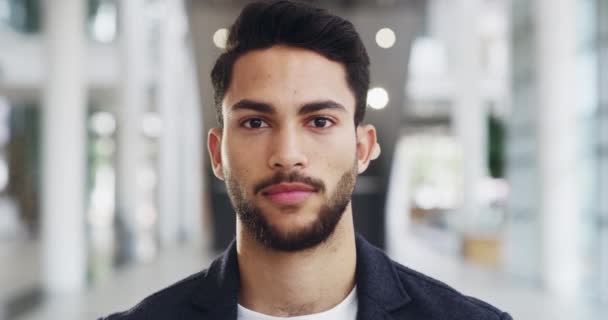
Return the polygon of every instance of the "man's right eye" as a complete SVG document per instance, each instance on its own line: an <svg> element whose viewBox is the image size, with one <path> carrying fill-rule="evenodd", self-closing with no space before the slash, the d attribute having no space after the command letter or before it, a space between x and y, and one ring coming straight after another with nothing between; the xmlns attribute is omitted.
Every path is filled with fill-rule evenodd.
<svg viewBox="0 0 608 320"><path fill-rule="evenodd" d="M254 129L269 127L267 123L263 120L258 118L252 118L243 122L242 124L245 128Z"/></svg>

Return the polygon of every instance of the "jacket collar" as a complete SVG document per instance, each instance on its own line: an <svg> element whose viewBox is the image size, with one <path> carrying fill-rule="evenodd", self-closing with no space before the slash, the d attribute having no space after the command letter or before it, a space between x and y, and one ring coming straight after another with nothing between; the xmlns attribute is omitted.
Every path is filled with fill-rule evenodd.
<svg viewBox="0 0 608 320"><path fill-rule="evenodd" d="M240 285L240 277L237 256L236 243L234 239L225 252L210 265L194 293L192 301L196 307L215 316L209 318L216 319L236 319L237 315L238 294Z"/></svg>
<svg viewBox="0 0 608 320"><path fill-rule="evenodd" d="M356 236L357 258L357 269L356 276L358 300L359 300L358 319L381 319L383 316L390 319L390 314L399 309L411 301L411 299L404 288L395 268L394 264L386 254L366 241L363 237L357 234Z"/></svg>
<svg viewBox="0 0 608 320"><path fill-rule="evenodd" d="M393 263L382 251L368 243L362 236L356 234L357 262L356 280L359 305L359 314L358 319L378 319L380 314L388 315L406 304L411 300L401 282ZM199 308L224 319L236 319L240 278L235 240L233 241L225 252L211 264L193 296L193 303Z"/></svg>

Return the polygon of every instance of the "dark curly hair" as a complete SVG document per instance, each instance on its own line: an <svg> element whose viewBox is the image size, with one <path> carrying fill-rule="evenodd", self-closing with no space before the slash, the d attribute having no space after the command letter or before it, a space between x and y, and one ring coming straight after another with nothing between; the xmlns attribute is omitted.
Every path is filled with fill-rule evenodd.
<svg viewBox="0 0 608 320"><path fill-rule="evenodd" d="M211 73L212 83L215 91L214 98L218 122L223 127L223 119L221 105L225 95L230 86L233 66L239 57L250 51L269 48L275 45L286 45L311 50L331 60L343 64L346 70L348 85L355 95L356 103L354 122L357 127L365 116L367 93L370 81L369 58L362 41L352 23L325 10L300 1L288 0L275 0L273 1L259 1L248 4L241 13L230 29L225 51L220 56L216 62Z"/></svg>

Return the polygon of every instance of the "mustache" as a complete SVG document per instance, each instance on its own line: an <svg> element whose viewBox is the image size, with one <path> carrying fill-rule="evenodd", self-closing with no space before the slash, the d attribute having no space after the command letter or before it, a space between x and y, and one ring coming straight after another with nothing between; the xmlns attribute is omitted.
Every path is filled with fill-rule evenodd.
<svg viewBox="0 0 608 320"><path fill-rule="evenodd" d="M319 179L314 178L301 175L297 172L286 173L286 172L279 171L271 177L262 181L258 183L254 186L254 194L258 193L265 188L276 184L285 183L301 183L306 184L310 186L316 190L321 192L325 191L325 184Z"/></svg>

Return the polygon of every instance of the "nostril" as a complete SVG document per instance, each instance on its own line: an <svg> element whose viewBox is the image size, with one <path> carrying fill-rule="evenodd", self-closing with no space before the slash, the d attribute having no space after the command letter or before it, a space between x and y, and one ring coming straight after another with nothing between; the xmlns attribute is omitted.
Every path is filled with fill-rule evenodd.
<svg viewBox="0 0 608 320"><path fill-rule="evenodd" d="M306 166L307 160L305 153L301 149L297 148L292 145L286 146L279 145L273 152L273 153L268 160L268 167L271 168L283 169L296 168L301 168Z"/></svg>

